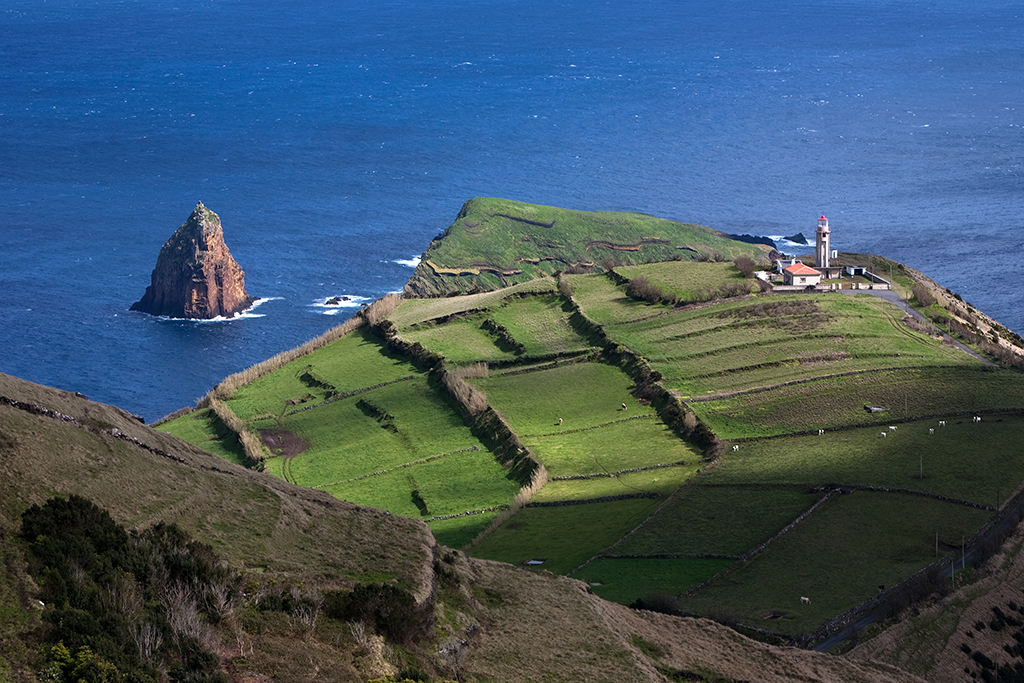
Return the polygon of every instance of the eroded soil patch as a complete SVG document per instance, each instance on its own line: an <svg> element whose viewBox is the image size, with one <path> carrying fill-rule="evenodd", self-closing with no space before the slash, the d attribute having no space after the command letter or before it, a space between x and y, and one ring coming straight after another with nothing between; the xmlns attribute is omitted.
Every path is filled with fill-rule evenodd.
<svg viewBox="0 0 1024 683"><path fill-rule="evenodd" d="M263 430L259 430L260 437L263 443L273 454L290 458L302 453L310 447L309 442L300 436L287 430L281 429L267 429Z"/></svg>

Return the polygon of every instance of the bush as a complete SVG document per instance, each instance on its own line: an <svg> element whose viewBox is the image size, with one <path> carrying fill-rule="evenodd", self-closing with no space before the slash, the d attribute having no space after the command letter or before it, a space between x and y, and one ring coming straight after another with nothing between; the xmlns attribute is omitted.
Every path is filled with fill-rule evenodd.
<svg viewBox="0 0 1024 683"><path fill-rule="evenodd" d="M432 605L417 605L411 593L394 585L386 584L359 584L350 592L336 591L325 596L324 609L327 616L343 621L362 622L373 627L376 631L393 642L408 645L431 634L434 622Z"/></svg>
<svg viewBox="0 0 1024 683"><path fill-rule="evenodd" d="M922 285L914 285L912 289L913 296L921 307L927 307L936 303L936 299L933 293L927 288Z"/></svg>
<svg viewBox="0 0 1024 683"><path fill-rule="evenodd" d="M733 262L744 278L748 279L753 278L756 267L754 261L750 257L744 256L735 258Z"/></svg>
<svg viewBox="0 0 1024 683"><path fill-rule="evenodd" d="M229 612L239 591L239 578L223 566L209 547L196 542L175 525L161 523L141 533L128 533L105 511L83 498L72 495L68 499L54 498L42 506L33 505L23 513L21 535L26 542L30 573L36 578L47 605L43 618L49 625L45 637L53 646L48 670L58 681L150 683L161 669L171 671L171 680L224 681L217 657L210 652L210 622L218 620Z"/></svg>
<svg viewBox="0 0 1024 683"><path fill-rule="evenodd" d="M651 282L643 275L640 275L630 280L625 293L631 298L651 303L659 303L664 297L662 290Z"/></svg>

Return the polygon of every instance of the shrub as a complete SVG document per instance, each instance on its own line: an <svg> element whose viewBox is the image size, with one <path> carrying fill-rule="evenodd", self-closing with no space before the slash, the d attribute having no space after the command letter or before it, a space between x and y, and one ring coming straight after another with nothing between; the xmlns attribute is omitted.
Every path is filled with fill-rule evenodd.
<svg viewBox="0 0 1024 683"><path fill-rule="evenodd" d="M327 615L337 620L365 623L393 642L408 645L430 634L434 624L432 605L418 605L410 592L390 584L358 584L351 592L336 591L324 597L324 610Z"/></svg>
<svg viewBox="0 0 1024 683"><path fill-rule="evenodd" d="M744 256L735 258L733 262L744 278L752 278L756 269L754 261L750 257Z"/></svg>
<svg viewBox="0 0 1024 683"><path fill-rule="evenodd" d="M929 289L922 285L914 285L912 289L913 296L922 307L927 307L936 303L936 299L933 293Z"/></svg>
<svg viewBox="0 0 1024 683"><path fill-rule="evenodd" d="M658 303L665 297L661 289L652 283L644 275L639 275L629 281L626 290L626 294L631 298L652 303Z"/></svg>

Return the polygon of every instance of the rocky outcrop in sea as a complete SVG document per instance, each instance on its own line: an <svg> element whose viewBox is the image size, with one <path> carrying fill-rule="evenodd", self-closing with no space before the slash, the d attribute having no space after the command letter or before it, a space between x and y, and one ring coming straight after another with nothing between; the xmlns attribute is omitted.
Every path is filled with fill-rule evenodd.
<svg viewBox="0 0 1024 683"><path fill-rule="evenodd" d="M244 272L231 255L224 241L220 217L199 202L187 221L177 229L161 250L151 277L151 283L141 300L132 305L131 309L155 315L179 318L207 319L234 316L249 307L255 299L246 292L244 285Z"/></svg>

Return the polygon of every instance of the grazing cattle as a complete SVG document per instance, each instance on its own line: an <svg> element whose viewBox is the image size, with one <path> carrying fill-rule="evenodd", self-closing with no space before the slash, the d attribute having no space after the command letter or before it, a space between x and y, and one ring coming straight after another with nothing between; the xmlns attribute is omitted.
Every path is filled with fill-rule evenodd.
<svg viewBox="0 0 1024 683"><path fill-rule="evenodd" d="M624 403L621 404L621 409L624 410L628 409L627 408L626 404Z"/></svg>
<svg viewBox="0 0 1024 683"><path fill-rule="evenodd" d="M562 425L564 419L560 418L558 420L558 425Z"/></svg>
<svg viewBox="0 0 1024 683"><path fill-rule="evenodd" d="M887 435L888 434L884 431L880 432L880 434L881 437L886 437Z"/></svg>
<svg viewBox="0 0 1024 683"><path fill-rule="evenodd" d="M979 416L975 416L973 419L973 422L976 423L980 423L982 420L983 419Z"/></svg>
<svg viewBox="0 0 1024 683"><path fill-rule="evenodd" d="M897 428L897 426L890 426L888 427L889 431L895 431Z"/></svg>
<svg viewBox="0 0 1024 683"><path fill-rule="evenodd" d="M824 435L825 431L824 429L819 429L818 431L818 435Z"/></svg>
<svg viewBox="0 0 1024 683"><path fill-rule="evenodd" d="M929 434L934 434L934 428L929 428Z"/></svg>
<svg viewBox="0 0 1024 683"><path fill-rule="evenodd" d="M810 598L801 595L800 600L801 604L810 604Z"/></svg>
<svg viewBox="0 0 1024 683"><path fill-rule="evenodd" d="M946 421L944 420L940 420L938 424L940 425L938 426L946 426Z"/></svg>
<svg viewBox="0 0 1024 683"><path fill-rule="evenodd" d="M733 444L732 449L734 452L739 450L739 446L738 445L734 445Z"/></svg>

